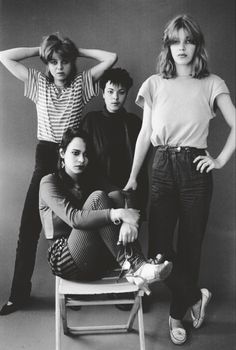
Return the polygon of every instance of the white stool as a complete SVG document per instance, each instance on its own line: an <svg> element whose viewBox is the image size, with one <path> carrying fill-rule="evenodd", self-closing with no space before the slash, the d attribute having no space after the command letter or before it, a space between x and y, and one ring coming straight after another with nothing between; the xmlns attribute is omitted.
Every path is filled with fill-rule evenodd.
<svg viewBox="0 0 236 350"><path fill-rule="evenodd" d="M117 283L117 277L107 277L100 280L89 282L83 282L71 281L56 277L55 316L56 338L56 350L60 350L61 318L65 335L74 334L83 334L114 333L127 332L131 331L136 316L138 313L138 326L140 345L140 350L145 350L144 326L143 321L142 298L144 292L134 285L123 279ZM110 325L91 326L69 327L67 320L67 306L80 306L103 305L114 305L116 304L133 304L128 320L126 324ZM123 293L133 293L133 297L123 299L121 298ZM109 298L110 294L115 294L115 298ZM80 300L80 295L87 296L91 296L91 298L82 297ZM72 299L76 294L76 298Z"/></svg>

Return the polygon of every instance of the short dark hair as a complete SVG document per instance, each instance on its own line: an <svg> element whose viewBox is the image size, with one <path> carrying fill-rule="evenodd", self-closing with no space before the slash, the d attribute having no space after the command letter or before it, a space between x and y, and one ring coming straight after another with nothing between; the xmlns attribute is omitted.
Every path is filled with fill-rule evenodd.
<svg viewBox="0 0 236 350"><path fill-rule="evenodd" d="M109 80L112 84L116 85L120 85L128 90L132 87L133 83L133 79L131 78L129 74L125 69L119 68L113 68L106 70L100 80L100 88L104 91L106 84Z"/></svg>
<svg viewBox="0 0 236 350"><path fill-rule="evenodd" d="M69 78L68 79L69 81L73 79L76 73L76 67L75 63L78 56L78 50L75 44L68 38L63 38L61 37L57 34L52 34L43 38L43 40L40 46L40 57L43 62L47 65L50 60L52 59L53 53L58 53L62 58L67 60L71 62L72 64L72 71ZM51 75L49 71L48 73L49 79L53 81L53 77Z"/></svg>

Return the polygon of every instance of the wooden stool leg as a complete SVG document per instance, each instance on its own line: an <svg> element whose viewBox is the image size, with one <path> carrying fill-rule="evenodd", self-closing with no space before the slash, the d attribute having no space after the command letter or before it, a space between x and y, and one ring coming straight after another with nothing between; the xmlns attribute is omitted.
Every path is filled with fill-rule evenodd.
<svg viewBox="0 0 236 350"><path fill-rule="evenodd" d="M139 332L140 346L140 350L145 350L145 337L144 332L143 315L142 302L142 298L143 297L139 296L139 302L140 304L138 312L138 318Z"/></svg>
<svg viewBox="0 0 236 350"><path fill-rule="evenodd" d="M67 314L66 301L66 297L64 294L63 296L60 300L60 302L62 321L64 334L67 335L69 334L69 330L67 322Z"/></svg>
<svg viewBox="0 0 236 350"><path fill-rule="evenodd" d="M60 344L60 337L61 325L60 308L59 290L59 279L60 278L56 277L56 281L55 296L55 334L56 350L60 350L61 349Z"/></svg>
<svg viewBox="0 0 236 350"><path fill-rule="evenodd" d="M138 293L137 293L135 297L135 300L132 308L130 314L127 325L127 330L130 331L132 330L133 324L138 311L140 306L140 301Z"/></svg>

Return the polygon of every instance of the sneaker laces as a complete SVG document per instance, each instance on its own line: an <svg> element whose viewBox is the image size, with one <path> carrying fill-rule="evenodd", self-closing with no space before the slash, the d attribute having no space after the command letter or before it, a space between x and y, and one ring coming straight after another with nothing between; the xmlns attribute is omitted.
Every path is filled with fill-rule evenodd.
<svg viewBox="0 0 236 350"><path fill-rule="evenodd" d="M125 245L124 247L123 245L124 253L124 261L122 265L120 273L118 277L118 280L122 278L128 273L128 274L132 273L133 274L141 267L146 263L144 259L140 256L138 254L134 255L133 249L131 245ZM120 251L119 254L121 254Z"/></svg>

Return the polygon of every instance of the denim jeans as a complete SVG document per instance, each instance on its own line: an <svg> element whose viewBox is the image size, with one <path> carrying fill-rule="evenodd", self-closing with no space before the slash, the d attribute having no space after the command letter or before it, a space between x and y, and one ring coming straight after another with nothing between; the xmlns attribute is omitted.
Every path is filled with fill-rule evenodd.
<svg viewBox="0 0 236 350"><path fill-rule="evenodd" d="M202 243L204 236L209 213L210 202L212 195L212 174L204 172L202 173L196 170L196 165L192 161L199 155L205 155L205 150L187 147L171 147L161 146L156 148L152 169L152 183L149 226L150 239L149 240L149 256L152 257L158 252L164 254L165 258L173 261L174 266L171 275L164 281L171 291L172 297L170 309L170 315L176 319L182 319L189 307L198 301L201 297L200 290L197 285L198 281ZM174 241L174 233L178 224L177 238Z"/></svg>
<svg viewBox="0 0 236 350"><path fill-rule="evenodd" d="M17 244L15 266L11 290L10 301L15 302L22 302L29 297L31 290L31 279L35 263L37 245L42 226L39 214L39 186L41 178L47 174L52 173L56 170L58 145L55 143L44 141L39 141L36 150L35 168L33 174L24 205L19 233L18 243Z"/></svg>

